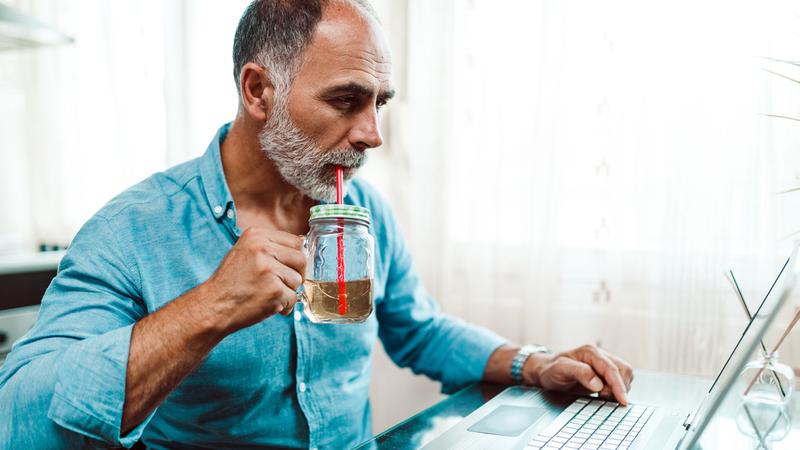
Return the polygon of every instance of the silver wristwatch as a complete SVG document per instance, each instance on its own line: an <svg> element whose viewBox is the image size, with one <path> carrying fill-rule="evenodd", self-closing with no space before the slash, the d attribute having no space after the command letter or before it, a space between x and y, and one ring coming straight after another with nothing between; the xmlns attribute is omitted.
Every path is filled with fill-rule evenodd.
<svg viewBox="0 0 800 450"><path fill-rule="evenodd" d="M548 354L552 352L547 347L540 345L525 345L517 352L512 361L511 372L512 379L517 383L521 383L523 379L522 376L522 369L529 356L536 353L544 353Z"/></svg>

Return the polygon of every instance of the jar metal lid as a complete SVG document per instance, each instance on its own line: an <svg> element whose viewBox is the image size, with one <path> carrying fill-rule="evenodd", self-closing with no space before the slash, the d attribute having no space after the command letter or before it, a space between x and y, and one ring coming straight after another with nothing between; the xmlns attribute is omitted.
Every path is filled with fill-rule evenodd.
<svg viewBox="0 0 800 450"><path fill-rule="evenodd" d="M352 205L328 204L314 206L310 210L310 220L332 218L342 218L353 219L363 221L370 223L370 210L363 207Z"/></svg>

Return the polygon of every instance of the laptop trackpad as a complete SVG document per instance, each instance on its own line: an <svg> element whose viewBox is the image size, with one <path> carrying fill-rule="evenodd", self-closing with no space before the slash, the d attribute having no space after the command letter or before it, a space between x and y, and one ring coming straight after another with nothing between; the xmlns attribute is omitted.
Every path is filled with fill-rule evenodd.
<svg viewBox="0 0 800 450"><path fill-rule="evenodd" d="M546 411L540 408L504 405L500 405L488 415L468 428L468 431L496 435L514 437L518 436L525 430L539 419Z"/></svg>

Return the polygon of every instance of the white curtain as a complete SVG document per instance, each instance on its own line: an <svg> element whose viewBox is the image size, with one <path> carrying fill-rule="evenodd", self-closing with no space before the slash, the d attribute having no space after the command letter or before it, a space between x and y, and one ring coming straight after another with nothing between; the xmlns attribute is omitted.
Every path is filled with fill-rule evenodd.
<svg viewBox="0 0 800 450"><path fill-rule="evenodd" d="M46 23L52 24L76 39L72 45L0 52L0 91L4 126L0 150L4 162L0 166L0 186L14 213L0 221L0 252L33 247L37 241L65 244L89 217L116 194L153 173L202 153L219 125L235 117L237 99L231 71L231 49L235 27L247 1L194 1L16 0L9 4Z"/></svg>
<svg viewBox="0 0 800 450"><path fill-rule="evenodd" d="M763 70L791 74L796 67L763 57L800 61L800 8L793 2L717 2L409 0L405 101L390 113L404 115L388 147L401 163L393 173L391 196L397 204L428 286L447 311L490 327L519 342L538 342L560 349L595 341L641 367L710 375L717 370L746 321L722 273L733 268L753 306L761 299L789 251L792 231L800 228L800 194L780 196L775 193L800 183L800 122L760 115L769 114L800 117L800 85ZM800 340L794 339L783 348L800 366Z"/></svg>

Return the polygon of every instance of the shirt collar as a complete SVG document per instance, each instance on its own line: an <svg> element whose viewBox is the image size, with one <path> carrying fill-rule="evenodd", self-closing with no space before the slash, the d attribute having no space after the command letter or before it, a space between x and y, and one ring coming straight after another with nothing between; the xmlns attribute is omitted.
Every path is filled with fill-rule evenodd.
<svg viewBox="0 0 800 450"><path fill-rule="evenodd" d="M209 207L213 215L217 219L222 218L233 204L233 199L226 181L221 160L221 155L220 151L221 145L228 133L231 124L227 123L220 128L210 143L205 153L200 159L200 175Z"/></svg>

